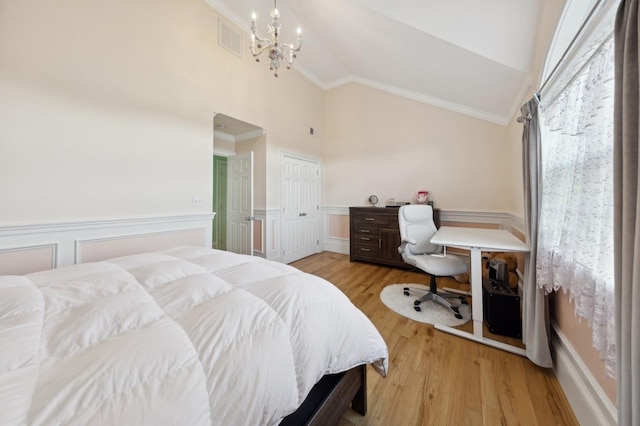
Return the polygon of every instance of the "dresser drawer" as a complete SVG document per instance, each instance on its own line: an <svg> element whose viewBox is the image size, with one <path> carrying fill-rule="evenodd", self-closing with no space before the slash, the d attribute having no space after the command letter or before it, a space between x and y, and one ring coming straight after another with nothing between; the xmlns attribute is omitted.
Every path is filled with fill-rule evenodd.
<svg viewBox="0 0 640 426"><path fill-rule="evenodd" d="M389 215L377 214L359 214L354 217L354 225L363 225L388 226L389 222Z"/></svg>
<svg viewBox="0 0 640 426"><path fill-rule="evenodd" d="M369 244L378 244L379 240L378 232L377 232L369 234L367 233L354 233L354 243Z"/></svg>
<svg viewBox="0 0 640 426"><path fill-rule="evenodd" d="M366 237L377 239L379 235L379 229L378 227L374 227L359 225L356 224L353 230L353 235L357 238L361 236Z"/></svg>
<svg viewBox="0 0 640 426"><path fill-rule="evenodd" d="M379 242L377 239L373 242L368 242L354 241L352 247L353 251L352 255L359 257L370 257L372 258L380 256Z"/></svg>

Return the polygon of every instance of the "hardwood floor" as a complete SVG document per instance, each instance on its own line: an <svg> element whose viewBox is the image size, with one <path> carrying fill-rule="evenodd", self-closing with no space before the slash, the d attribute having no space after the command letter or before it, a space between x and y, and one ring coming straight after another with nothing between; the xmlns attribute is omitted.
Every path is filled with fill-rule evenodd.
<svg viewBox="0 0 640 426"><path fill-rule="evenodd" d="M380 377L372 368L368 367L368 412L364 417L350 410L343 418L340 426L366 425L579 425L552 370L541 368L525 358L435 330L433 326L410 320L385 307L378 296L385 285L396 283L415 283L428 285L428 274L350 261L347 255L325 252L291 263L295 267L329 280L342 290L374 323L387 343L389 351L389 370L386 378ZM453 280L444 282L439 279L439 286L453 287L459 284Z"/></svg>

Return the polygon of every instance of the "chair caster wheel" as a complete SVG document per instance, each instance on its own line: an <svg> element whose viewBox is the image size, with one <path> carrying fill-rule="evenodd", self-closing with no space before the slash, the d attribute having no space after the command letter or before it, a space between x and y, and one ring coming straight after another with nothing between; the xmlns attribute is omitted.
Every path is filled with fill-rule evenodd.
<svg viewBox="0 0 640 426"><path fill-rule="evenodd" d="M468 305L468 303L466 299L465 298L461 298L461 304L464 305Z"/></svg>
<svg viewBox="0 0 640 426"><path fill-rule="evenodd" d="M421 304L421 301L417 300L415 301L414 302L414 306L417 306Z"/></svg>
<svg viewBox="0 0 640 426"><path fill-rule="evenodd" d="M421 312L421 307L419 305L415 305L414 308L416 311Z"/></svg>
<svg viewBox="0 0 640 426"><path fill-rule="evenodd" d="M461 319L462 319L462 315L459 312L458 308L456 307L451 307L451 309L454 313L456 318Z"/></svg>
<svg viewBox="0 0 640 426"><path fill-rule="evenodd" d="M404 289L403 287L403 293L405 296L409 296L409 288L405 287Z"/></svg>

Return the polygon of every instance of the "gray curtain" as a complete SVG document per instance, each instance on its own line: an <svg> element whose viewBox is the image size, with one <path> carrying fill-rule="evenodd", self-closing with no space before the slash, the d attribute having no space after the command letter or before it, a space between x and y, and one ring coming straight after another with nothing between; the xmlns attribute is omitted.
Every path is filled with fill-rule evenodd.
<svg viewBox="0 0 640 426"><path fill-rule="evenodd" d="M536 364L543 367L552 367L552 361L549 344L549 324L548 301L543 290L538 288L536 281L536 258L541 201L540 146L540 135L538 113L538 100L535 96L521 107L521 117L517 120L524 125L522 138L523 146L523 164L525 231L526 241L530 249L529 257L525 267L524 276L525 286L523 292L523 340L526 346L527 357Z"/></svg>
<svg viewBox="0 0 640 426"><path fill-rule="evenodd" d="M615 27L615 80L614 115L614 244L617 372L617 408L619 425L640 425L640 214L638 202L639 181L640 177L638 173L639 152L638 148L640 99L639 90L638 0L622 1L619 6Z"/></svg>

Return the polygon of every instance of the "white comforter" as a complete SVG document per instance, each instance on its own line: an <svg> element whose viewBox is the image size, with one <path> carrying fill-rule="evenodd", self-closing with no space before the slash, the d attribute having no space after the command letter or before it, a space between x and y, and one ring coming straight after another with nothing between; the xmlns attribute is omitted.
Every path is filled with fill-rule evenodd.
<svg viewBox="0 0 640 426"><path fill-rule="evenodd" d="M0 424L161 425L252 425L275 424L297 408L320 377L369 362L382 374L386 374L388 350L376 328L334 285L289 266L257 258L202 248L184 247L157 253L136 255L27 275L0 277Z"/></svg>

